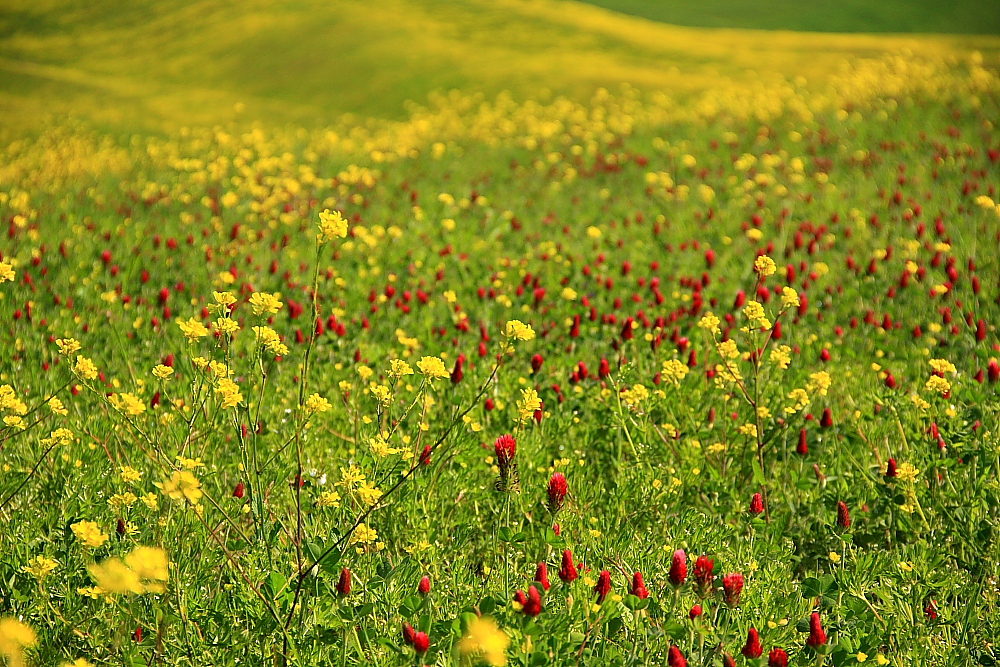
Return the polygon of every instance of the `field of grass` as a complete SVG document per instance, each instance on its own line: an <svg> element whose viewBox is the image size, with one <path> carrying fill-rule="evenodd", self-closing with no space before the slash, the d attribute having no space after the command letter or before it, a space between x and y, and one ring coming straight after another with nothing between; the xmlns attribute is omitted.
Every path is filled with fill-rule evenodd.
<svg viewBox="0 0 1000 667"><path fill-rule="evenodd" d="M841 0L824 3L804 3L791 0L766 0L752 3L741 0L711 0L695 3L679 0L584 0L595 5L618 12L672 24L690 26L819 32L866 33L947 33L993 35L1000 34L1000 4L982 0L884 0L877 2L862 0Z"/></svg>
<svg viewBox="0 0 1000 667"><path fill-rule="evenodd" d="M0 161L0 662L19 665L519 665L796 665L995 665L1000 656L1000 400L1000 223L997 38L795 34L671 27L572 2L396 0L378 26L361 2L136 2L113 14L110 2L16 4L0 25L4 136ZM43 122L40 110L76 116Z"/></svg>

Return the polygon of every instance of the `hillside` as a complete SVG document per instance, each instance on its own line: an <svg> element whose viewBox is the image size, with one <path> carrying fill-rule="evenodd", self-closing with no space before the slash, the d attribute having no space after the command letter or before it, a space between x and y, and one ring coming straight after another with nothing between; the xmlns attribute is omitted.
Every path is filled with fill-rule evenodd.
<svg viewBox="0 0 1000 667"><path fill-rule="evenodd" d="M379 118L405 118L407 100L425 102L430 91L457 88L490 96L507 89L517 98L536 96L542 88L580 100L598 88L630 83L645 91L660 90L681 96L717 87L723 80L749 81L775 73L822 83L848 58L902 52L931 57L955 55L975 49L994 61L1000 40L989 36L891 36L816 34L676 27L564 0L460 0L445 4L422 0L383 0L375 5L357 0L255 0L137 1L124 11L108 0L84 3L68 0L13 0L0 26L0 131L9 134L36 128L45 118L70 114L100 128L127 131L168 131L184 125L214 124L232 119L239 102L245 118L272 124L326 125L346 113Z"/></svg>

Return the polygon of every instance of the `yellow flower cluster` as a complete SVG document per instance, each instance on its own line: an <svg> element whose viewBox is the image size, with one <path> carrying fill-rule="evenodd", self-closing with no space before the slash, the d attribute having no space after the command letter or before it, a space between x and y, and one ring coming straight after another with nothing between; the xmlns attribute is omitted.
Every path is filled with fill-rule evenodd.
<svg viewBox="0 0 1000 667"><path fill-rule="evenodd" d="M810 381L807 386L808 391L817 393L821 396L826 396L830 387L832 384L831 376L825 371L821 371L810 374Z"/></svg>
<svg viewBox="0 0 1000 667"><path fill-rule="evenodd" d="M707 312L701 319L698 324L699 327L708 331L713 335L717 335L721 332L719 327L720 319L711 312Z"/></svg>
<svg viewBox="0 0 1000 667"><path fill-rule="evenodd" d="M772 349L770 353L770 361L782 369L787 369L791 360L791 348L785 344Z"/></svg>
<svg viewBox="0 0 1000 667"><path fill-rule="evenodd" d="M754 300L750 300L745 306L743 311L744 315L748 321L751 328L765 330L771 328L771 321L767 318L762 304Z"/></svg>
<svg viewBox="0 0 1000 667"><path fill-rule="evenodd" d="M518 408L519 420L524 421L531 419L536 411L541 408L541 401L537 393L534 389L529 387L522 390L522 399L518 403Z"/></svg>
<svg viewBox="0 0 1000 667"><path fill-rule="evenodd" d="M506 323L504 334L506 337L521 341L527 341L535 338L535 333L531 326L523 323L518 320L511 320Z"/></svg>
<svg viewBox="0 0 1000 667"><path fill-rule="evenodd" d="M390 362L390 366L389 375L394 378L401 378L401 377L413 374L413 370L406 361L398 359L392 359Z"/></svg>
<svg viewBox="0 0 1000 667"><path fill-rule="evenodd" d="M53 445L68 445L73 443L75 439L73 432L67 428L61 427L51 432L49 437L42 439L41 443L46 446Z"/></svg>
<svg viewBox="0 0 1000 667"><path fill-rule="evenodd" d="M146 404L131 393L121 393L112 395L109 400L114 407L119 411L129 416L137 416L146 411Z"/></svg>
<svg viewBox="0 0 1000 667"><path fill-rule="evenodd" d="M622 392L621 397L628 407L635 410L640 404L648 398L650 392L641 384L637 384L632 387Z"/></svg>
<svg viewBox="0 0 1000 667"><path fill-rule="evenodd" d="M944 359L931 359L929 363L935 373L945 374L946 373L955 374L957 370L953 363Z"/></svg>
<svg viewBox="0 0 1000 667"><path fill-rule="evenodd" d="M180 318L176 321L183 334L188 338L189 342L193 342L200 338L204 337L208 335L208 329L196 318L192 317L187 320Z"/></svg>
<svg viewBox="0 0 1000 667"><path fill-rule="evenodd" d="M71 525L71 529L79 541L89 548L97 548L103 545L110 537L101 531L100 527L96 522L84 520Z"/></svg>
<svg viewBox="0 0 1000 667"><path fill-rule="evenodd" d="M676 385L688 375L689 371L687 365L676 359L669 359L662 362L661 377L664 381L670 382Z"/></svg>
<svg viewBox="0 0 1000 667"><path fill-rule="evenodd" d="M77 352L81 349L81 344L75 338L68 338L66 339L57 339L56 343L62 356L68 357Z"/></svg>
<svg viewBox="0 0 1000 667"><path fill-rule="evenodd" d="M139 594L150 593L161 593L165 591L165 584L169 579L169 561L165 551L157 547L139 546L126 556L124 560L112 558L90 566L88 570L100 590L101 594L107 595L125 593Z"/></svg>
<svg viewBox="0 0 1000 667"><path fill-rule="evenodd" d="M320 213L319 232L317 236L318 243L322 244L329 240L346 237L348 229L348 224L339 211L331 211L327 209Z"/></svg>
<svg viewBox="0 0 1000 667"><path fill-rule="evenodd" d="M159 483L155 484L166 496L176 501L186 501L193 505L197 505L203 495L200 480L190 471L185 470L183 471L174 471L169 478Z"/></svg>
<svg viewBox="0 0 1000 667"><path fill-rule="evenodd" d="M42 555L38 555L30 560L27 565L22 567L22 571L34 577L39 580L42 580L58 567L58 562Z"/></svg>
<svg viewBox="0 0 1000 667"><path fill-rule="evenodd" d="M262 345L267 351L276 356L287 356L289 352L288 347L282 343L279 334L269 326L255 326L252 329L256 337L257 344Z"/></svg>
<svg viewBox="0 0 1000 667"><path fill-rule="evenodd" d="M15 279L16 275L11 264L6 262L0 262L0 283L11 281Z"/></svg>
<svg viewBox="0 0 1000 667"><path fill-rule="evenodd" d="M951 390L951 383L946 379L936 375L932 375L925 384L925 389L928 391L945 395Z"/></svg>
<svg viewBox="0 0 1000 667"><path fill-rule="evenodd" d="M450 376L443 362L439 357L431 356L424 356L417 364L419 371L432 380L440 378L445 378Z"/></svg>
<svg viewBox="0 0 1000 667"><path fill-rule="evenodd" d="M756 272L762 277L772 276L776 271L776 264L768 255L761 255L756 260L754 266Z"/></svg>
<svg viewBox="0 0 1000 667"><path fill-rule="evenodd" d="M96 365L88 358L78 355L73 370L79 377L85 380L94 380L98 375L98 371Z"/></svg>
<svg viewBox="0 0 1000 667"><path fill-rule="evenodd" d="M24 664L23 655L23 649L35 646L37 642L36 634L31 627L14 618L8 618L0 619L0 654L6 658L9 667L20 667Z"/></svg>
<svg viewBox="0 0 1000 667"><path fill-rule="evenodd" d="M237 383L226 377L218 379L215 389L215 393L221 397L222 405L224 409L232 408L243 402L244 398Z"/></svg>
<svg viewBox="0 0 1000 667"><path fill-rule="evenodd" d="M782 305L786 308L798 307L800 303L799 295L795 289L791 287L785 286L782 291Z"/></svg>
<svg viewBox="0 0 1000 667"><path fill-rule="evenodd" d="M316 393L314 393L308 397L305 403L305 409L308 414L317 414L326 412L332 409L332 406L327 399Z"/></svg>
<svg viewBox="0 0 1000 667"><path fill-rule="evenodd" d="M737 358L741 355L735 340L730 339L717 344L717 350L719 354L723 359L732 360Z"/></svg>
<svg viewBox="0 0 1000 667"><path fill-rule="evenodd" d="M265 314L275 314L282 308L283 304L280 300L280 295L272 294L264 292L256 292L250 296L249 302L255 315L259 316Z"/></svg>

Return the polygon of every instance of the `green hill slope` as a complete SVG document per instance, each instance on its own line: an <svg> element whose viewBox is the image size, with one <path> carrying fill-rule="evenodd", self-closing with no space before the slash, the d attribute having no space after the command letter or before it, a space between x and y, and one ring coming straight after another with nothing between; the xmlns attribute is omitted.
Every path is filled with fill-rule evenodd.
<svg viewBox="0 0 1000 667"><path fill-rule="evenodd" d="M492 95L507 89L516 97L535 95L542 89L579 98L591 95L596 88L628 82L645 90L664 90L679 96L717 86L722 79L748 79L771 71L820 81L835 72L845 58L907 49L918 55L947 55L975 48L992 57L1000 42L994 37L937 37L799 34L675 27L566 0L457 0L447 3L424 0L251 0L135 1L123 9L108 0L9 0L10 10L0 21L0 128L9 134L36 127L46 116L72 114L98 126L128 131L152 131L223 122L233 117L239 102L246 118L277 124L325 125L347 113L379 118L405 117L407 100L426 101L429 91L454 88Z"/></svg>

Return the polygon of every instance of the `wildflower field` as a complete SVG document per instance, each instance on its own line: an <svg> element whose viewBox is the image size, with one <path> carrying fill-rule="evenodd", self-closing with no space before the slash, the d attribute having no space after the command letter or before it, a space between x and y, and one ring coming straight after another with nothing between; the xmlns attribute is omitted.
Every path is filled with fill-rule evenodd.
<svg viewBox="0 0 1000 667"><path fill-rule="evenodd" d="M8 665L770 665L994 665L1000 657L1000 400L1000 132L996 43L985 54L943 42L924 53L856 55L816 76L725 78L675 94L621 84L572 95L439 94L398 121L347 118L323 127L254 123L249 118L131 135L69 122L17 130L0 148L0 652Z"/></svg>

